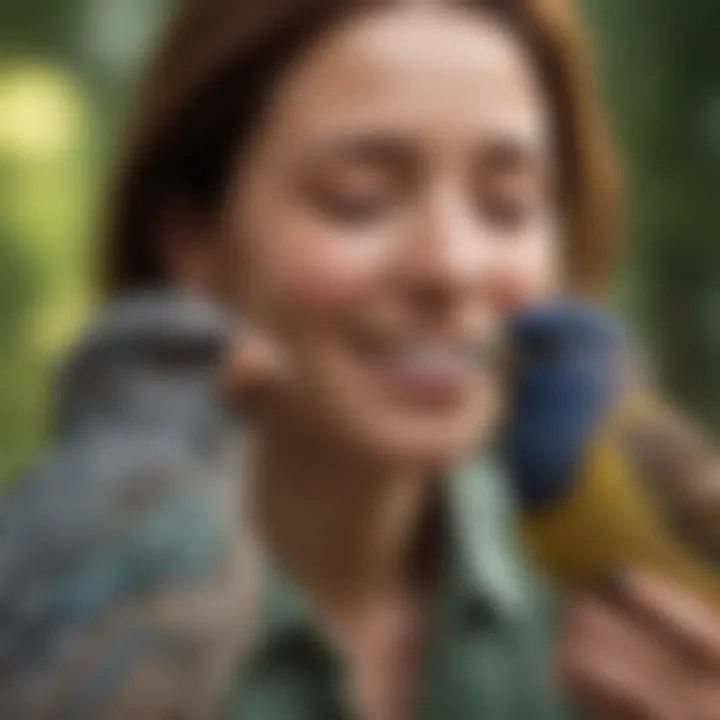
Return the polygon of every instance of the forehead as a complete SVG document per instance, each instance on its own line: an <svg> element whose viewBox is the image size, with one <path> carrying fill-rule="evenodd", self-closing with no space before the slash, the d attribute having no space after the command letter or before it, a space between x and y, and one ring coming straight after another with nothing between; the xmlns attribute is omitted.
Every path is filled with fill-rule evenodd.
<svg viewBox="0 0 720 720"><path fill-rule="evenodd" d="M519 39L495 17L481 11L463 8L408 6L368 11L329 31L306 56L292 66L277 90L272 123L288 140L341 134L362 128L412 134L418 139L432 140L452 136L459 140L485 133L501 133L527 143L544 144L548 137L546 105L532 63Z"/></svg>

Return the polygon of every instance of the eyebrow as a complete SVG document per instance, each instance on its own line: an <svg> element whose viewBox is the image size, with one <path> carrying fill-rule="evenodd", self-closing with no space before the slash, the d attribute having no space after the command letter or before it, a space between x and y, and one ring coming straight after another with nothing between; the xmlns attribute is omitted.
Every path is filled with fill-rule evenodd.
<svg viewBox="0 0 720 720"><path fill-rule="evenodd" d="M354 160L393 168L399 172L408 172L423 164L422 154L415 143L404 135L388 132L349 133L330 139L322 139L314 143L309 143L300 153L300 165L311 166L326 160ZM472 154L478 159L477 165L485 172L499 174L515 171L527 167L549 165L549 156L539 140L524 133L502 132L489 137L485 140L477 142Z"/></svg>
<svg viewBox="0 0 720 720"><path fill-rule="evenodd" d="M484 171L499 174L524 168L530 166L543 166L548 164L548 153L535 139L517 134L503 134L493 138L488 142L483 144L479 154L480 166Z"/></svg>
<svg viewBox="0 0 720 720"><path fill-rule="evenodd" d="M356 160L374 164L380 164L394 167L403 170L413 167L419 162L419 154L417 148L403 136L386 133L351 133L328 140L321 140L316 143L309 144L300 154L301 164L312 164L328 159Z"/></svg>

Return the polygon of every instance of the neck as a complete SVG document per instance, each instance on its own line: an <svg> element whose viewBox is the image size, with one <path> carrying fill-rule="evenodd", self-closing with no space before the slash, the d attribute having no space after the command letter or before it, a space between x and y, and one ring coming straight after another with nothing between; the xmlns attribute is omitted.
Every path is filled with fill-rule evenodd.
<svg viewBox="0 0 720 720"><path fill-rule="evenodd" d="M428 473L416 469L383 467L351 451L340 452L336 444L306 431L299 434L296 424L292 429L275 426L260 433L256 447L257 507L262 533L272 552L288 572L312 595L324 602L357 601L377 592L394 591L408 586L417 567L415 554L433 486Z"/></svg>

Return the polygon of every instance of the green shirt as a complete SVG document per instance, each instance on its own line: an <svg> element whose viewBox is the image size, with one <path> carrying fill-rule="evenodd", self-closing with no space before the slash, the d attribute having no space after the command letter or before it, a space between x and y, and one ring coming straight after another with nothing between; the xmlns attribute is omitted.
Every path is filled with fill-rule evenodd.
<svg viewBox="0 0 720 720"><path fill-rule="evenodd" d="M551 595L526 566L514 540L514 509L501 474L486 463L465 466L452 473L447 484L447 559L442 565L438 603L426 638L425 653L416 685L415 720L555 720L564 716L561 702L553 691L552 639L553 635ZM342 663L338 661L314 624L300 590L274 569L268 573L264 628L248 670L243 675L229 716L235 720L347 720L353 716L345 695Z"/></svg>

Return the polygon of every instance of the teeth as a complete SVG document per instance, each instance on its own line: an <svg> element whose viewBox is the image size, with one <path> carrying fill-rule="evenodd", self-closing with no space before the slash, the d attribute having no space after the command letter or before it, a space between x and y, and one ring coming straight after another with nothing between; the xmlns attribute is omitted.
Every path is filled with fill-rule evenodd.
<svg viewBox="0 0 720 720"><path fill-rule="evenodd" d="M418 346L401 349L397 356L398 360L409 367L420 371L431 372L450 372L465 371L472 365L472 354L466 349L460 349L456 347L438 346Z"/></svg>

